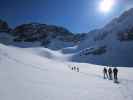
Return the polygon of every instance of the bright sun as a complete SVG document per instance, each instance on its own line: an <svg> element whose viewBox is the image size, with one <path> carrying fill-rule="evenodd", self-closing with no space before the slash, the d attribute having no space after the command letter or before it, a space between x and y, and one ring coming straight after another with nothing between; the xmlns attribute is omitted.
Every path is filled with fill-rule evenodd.
<svg viewBox="0 0 133 100"><path fill-rule="evenodd" d="M105 13L109 12L112 8L114 4L114 0L102 0L102 2L100 4L99 8L101 12Z"/></svg>

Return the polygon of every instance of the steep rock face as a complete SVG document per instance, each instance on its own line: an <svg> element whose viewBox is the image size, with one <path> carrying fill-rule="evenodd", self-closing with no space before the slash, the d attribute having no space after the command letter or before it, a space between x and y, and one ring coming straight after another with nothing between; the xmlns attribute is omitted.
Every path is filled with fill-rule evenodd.
<svg viewBox="0 0 133 100"><path fill-rule="evenodd" d="M32 40L31 41L43 39L48 38L46 37L50 36L54 38L56 38L58 36L63 36L61 37L66 36L70 36L74 35L72 34L67 30L64 28L50 25L35 23L32 23L28 24L24 24L19 26L15 28L13 32L15 36L20 37L18 38L25 40L23 41L28 41Z"/></svg>
<svg viewBox="0 0 133 100"><path fill-rule="evenodd" d="M133 64L133 60L132 62L133 56L132 52L133 50L133 29L133 9L130 9L122 14L120 17L114 19L109 23L106 25L101 29L95 30L88 33L88 36L86 36L86 39L80 43L78 49L79 51L73 56L72 60L75 61L82 62L86 62L96 64L105 65L122 66L130 66L130 68ZM104 47L106 48L103 48ZM96 52L98 53L95 53Z"/></svg>
<svg viewBox="0 0 133 100"><path fill-rule="evenodd" d="M3 39L6 39L8 34L8 38L11 37L13 37L10 39L14 42L13 45L19 46L27 47L31 45L31 44L33 45L35 44L39 46L41 45L47 48L57 50L57 49L61 49L67 47L77 45L85 36L85 34L74 34L68 30L62 27L57 26L53 25L49 25L37 23L21 24L23 25L18 26L14 29L10 29L7 23L1 20L0 21L0 32L2 32L1 37L1 41L8 41Z"/></svg>
<svg viewBox="0 0 133 100"><path fill-rule="evenodd" d="M0 43L7 44L5 45L12 44L12 42L13 38L10 34L12 30L9 26L7 22L0 19Z"/></svg>
<svg viewBox="0 0 133 100"><path fill-rule="evenodd" d="M8 32L10 29L7 23L8 22L6 22L2 20L0 20L0 32Z"/></svg>
<svg viewBox="0 0 133 100"><path fill-rule="evenodd" d="M70 32L66 29L65 28L52 25L41 24L37 23L28 23L30 24L25 24L18 26L13 30L13 34L16 38L13 40L16 42L34 42L39 41L41 44L42 45L48 48L53 49L60 49L67 46L72 46L76 44L80 39L79 37L77 38L78 37L74 35L74 34ZM55 46L57 47L54 47Z"/></svg>

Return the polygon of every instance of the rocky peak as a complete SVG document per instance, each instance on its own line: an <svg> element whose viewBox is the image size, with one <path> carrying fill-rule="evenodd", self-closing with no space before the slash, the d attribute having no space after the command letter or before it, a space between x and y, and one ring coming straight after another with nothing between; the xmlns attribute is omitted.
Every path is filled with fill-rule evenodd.
<svg viewBox="0 0 133 100"><path fill-rule="evenodd" d="M37 23L30 23L28 24L23 24L19 26L18 26L14 29L14 33L19 33L23 34L21 33L26 34L24 33L28 34L26 33L31 34L35 34L39 32L40 33L46 33L46 32L50 34L51 33L58 33L67 34L65 33L70 34L72 33L70 32L66 29L62 27L60 27L53 25L49 25Z"/></svg>
<svg viewBox="0 0 133 100"><path fill-rule="evenodd" d="M9 31L9 27L7 23L8 22L6 22L2 20L0 20L0 32L8 32Z"/></svg>

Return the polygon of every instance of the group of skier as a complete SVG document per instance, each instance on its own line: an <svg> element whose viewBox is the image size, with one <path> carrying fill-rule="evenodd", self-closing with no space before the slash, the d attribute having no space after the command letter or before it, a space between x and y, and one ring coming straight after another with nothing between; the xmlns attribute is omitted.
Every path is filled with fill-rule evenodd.
<svg viewBox="0 0 133 100"><path fill-rule="evenodd" d="M108 66L106 67L104 67L103 70L103 75L104 79L114 80L115 83L119 82L118 81L118 76L117 78L118 72L118 71L117 67L112 68ZM71 68L71 70L78 72L79 72L79 67L74 66L69 68Z"/></svg>
<svg viewBox="0 0 133 100"><path fill-rule="evenodd" d="M79 68L75 66L71 68L73 69L72 70L79 72Z"/></svg>
<svg viewBox="0 0 133 100"><path fill-rule="evenodd" d="M112 75L113 73L114 78L114 82L117 82L118 78L117 76L118 74L118 70L115 66L113 69L110 67L108 68L104 67L103 71L104 79L108 79L112 80L113 79Z"/></svg>

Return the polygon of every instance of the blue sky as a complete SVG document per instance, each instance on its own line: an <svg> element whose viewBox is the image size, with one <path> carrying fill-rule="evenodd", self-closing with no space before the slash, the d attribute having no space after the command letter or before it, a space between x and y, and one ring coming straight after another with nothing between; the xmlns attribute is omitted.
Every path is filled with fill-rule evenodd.
<svg viewBox="0 0 133 100"><path fill-rule="evenodd" d="M10 25L10 26L14 27L21 24L31 22L38 22L42 23L49 24L57 25L65 27L71 31L74 32L87 32L93 29L102 27L104 25L108 22L115 17L119 15L125 10L133 6L133 0L115 0L116 4L111 10L111 11L105 14L101 13L98 8L99 7L99 3L103 0L0 0L0 18L7 21Z"/></svg>

